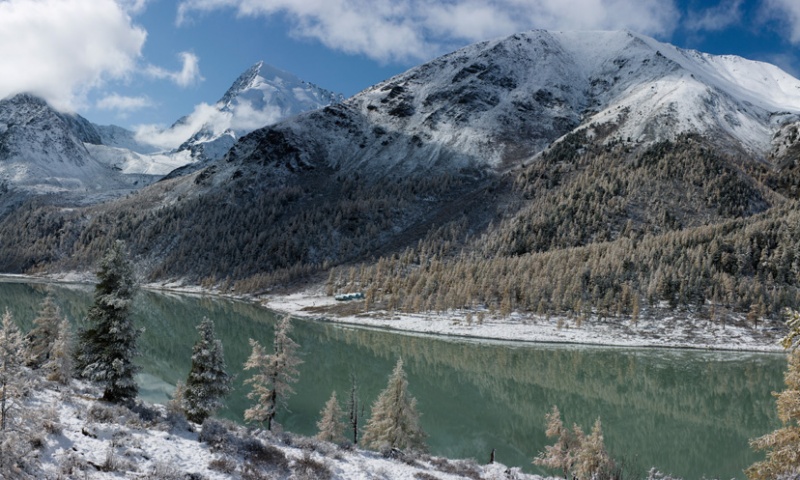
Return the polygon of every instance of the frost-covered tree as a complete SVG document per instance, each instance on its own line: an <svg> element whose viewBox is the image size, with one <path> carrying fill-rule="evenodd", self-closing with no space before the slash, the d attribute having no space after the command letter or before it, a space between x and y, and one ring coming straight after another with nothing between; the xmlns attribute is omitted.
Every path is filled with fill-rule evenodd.
<svg viewBox="0 0 800 480"><path fill-rule="evenodd" d="M344 443L345 439L343 435L345 424L342 420L344 413L337 399L336 392L334 391L320 414L321 418L317 423L318 433L315 437L321 440L336 443Z"/></svg>
<svg viewBox="0 0 800 480"><path fill-rule="evenodd" d="M573 471L576 460L576 454L579 449L583 432L576 426L575 432L567 428L563 424L558 407L554 405L552 411L545 416L546 420L546 436L549 438L556 438L556 443L545 447L545 451L540 453L534 460L533 464L562 471L565 478L569 478L569 476Z"/></svg>
<svg viewBox="0 0 800 480"><path fill-rule="evenodd" d="M791 331L784 340L784 346L791 349L788 359L788 367L784 377L786 389L778 394L776 400L779 419L783 422L783 427L768 434L750 441L753 449L766 451L766 459L755 463L745 471L748 478L761 480L772 479L784 476L788 478L793 474L800 472L800 351L797 341L800 336L800 314L796 312L790 312L789 324Z"/></svg>
<svg viewBox="0 0 800 480"><path fill-rule="evenodd" d="M223 406L222 400L231 391L231 377L227 372L222 343L215 337L213 321L205 317L197 327L201 338L194 344L191 368L182 393L182 399L183 409L188 420L198 423L201 423Z"/></svg>
<svg viewBox="0 0 800 480"><path fill-rule="evenodd" d="M0 327L0 430L5 431L9 426L9 420L14 409L19 407L20 399L25 395L26 379L23 371L24 349L24 341L19 329L15 323L10 312L6 308Z"/></svg>
<svg viewBox="0 0 800 480"><path fill-rule="evenodd" d="M570 430L564 426L558 409L555 405L551 412L545 415L547 424L546 435L550 438L556 438L555 444L548 446L534 459L533 463L543 467L561 470L565 478L571 478L581 480L602 480L616 478L615 464L605 448L600 419L597 419L590 435L587 436L577 424Z"/></svg>
<svg viewBox="0 0 800 480"><path fill-rule="evenodd" d="M78 346L75 357L76 371L81 376L104 385L103 400L118 403L123 403L133 400L139 391L133 376L137 370L133 360L137 353L137 340L141 332L134 327L130 312L133 298L136 288L132 266L128 258L124 242L117 240L102 259L97 275L99 282L95 287L94 302L87 315L87 328L80 332Z"/></svg>
<svg viewBox="0 0 800 480"><path fill-rule="evenodd" d="M27 365L34 368L38 368L48 361L54 344L59 332L59 326L62 316L59 308L55 303L52 296L48 295L43 302L40 312L33 321L33 327L26 337L28 344L28 357L26 361Z"/></svg>
<svg viewBox="0 0 800 480"><path fill-rule="evenodd" d="M42 367L45 372L48 380L57 382L67 386L72 377L73 367L72 337L69 322L65 319L61 319L58 326L58 332L54 343L51 348L48 360Z"/></svg>
<svg viewBox="0 0 800 480"><path fill-rule="evenodd" d="M362 441L367 448L380 449L388 448L407 449L417 451L426 451L425 439L426 435L419 423L419 415L416 405L416 400L408 391L408 382L403 367L403 359L399 359L389 379L387 387L378 397L372 407L371 415L366 425Z"/></svg>
<svg viewBox="0 0 800 480"><path fill-rule="evenodd" d="M297 353L298 345L288 336L291 329L290 316L285 316L279 323L276 329L273 344L273 354L267 354L263 346L254 340L250 339L252 351L250 356L244 365L244 369L255 371L254 375L244 382L252 385L252 390L247 397L257 402L245 412L244 417L247 422L254 422L265 424L268 430L272 430L275 416L279 407L286 407L288 396L295 392L290 384L296 382L299 374L297 367L302 362Z"/></svg>
<svg viewBox="0 0 800 480"><path fill-rule="evenodd" d="M585 480L598 480L614 478L615 474L615 463L609 455L605 447L600 418L597 418L590 435L583 437L581 446L576 456L575 475L578 479Z"/></svg>

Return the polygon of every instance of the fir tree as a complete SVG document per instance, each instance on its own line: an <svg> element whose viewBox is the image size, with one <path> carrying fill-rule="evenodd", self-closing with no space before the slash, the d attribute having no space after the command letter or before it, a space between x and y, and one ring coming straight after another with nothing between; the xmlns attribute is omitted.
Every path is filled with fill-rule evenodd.
<svg viewBox="0 0 800 480"><path fill-rule="evenodd" d="M265 424L268 430L272 430L275 416L279 407L286 407L288 396L295 393L290 384L296 382L299 374L296 367L302 363L297 354L298 345L288 336L291 329L290 316L285 316L277 326L273 342L274 353L269 355L257 341L250 339L252 351L250 356L244 365L244 370L254 370L255 374L244 382L252 385L252 390L247 397L256 401L252 407L246 410L244 415L246 421Z"/></svg>
<svg viewBox="0 0 800 480"><path fill-rule="evenodd" d="M389 379L387 387L379 396L373 404L371 416L367 423L362 440L363 444L369 448L381 450L386 448L407 449L421 451L426 450L425 441L426 435L419 424L419 416L416 406L416 399L411 396L408 391L408 384L404 370L402 359L399 359Z"/></svg>
<svg viewBox="0 0 800 480"><path fill-rule="evenodd" d="M43 302L42 307L38 315L33 321L34 327L28 334L26 338L28 343L28 357L26 361L29 367L38 368L48 361L50 354L59 332L59 325L61 321L61 313L59 308L54 302L52 297L48 295Z"/></svg>
<svg viewBox="0 0 800 480"><path fill-rule="evenodd" d="M575 475L578 479L585 480L599 480L613 478L615 467L615 463L611 458L605 448L600 418L597 418L590 435L586 436L583 440L581 447L576 456Z"/></svg>
<svg viewBox="0 0 800 480"><path fill-rule="evenodd" d="M226 369L222 343L214 336L214 324L210 319L205 318L197 327L201 337L194 345L191 368L182 393L183 407L187 419L193 422L201 423L207 418L223 406L222 399L231 391L231 378Z"/></svg>
<svg viewBox="0 0 800 480"><path fill-rule="evenodd" d="M116 241L102 259L97 275L99 282L95 288L94 301L87 316L88 327L79 333L79 345L75 357L76 368L79 375L90 380L102 383L104 387L103 400L118 403L128 402L135 398L138 392L138 387L135 382L134 375L138 369L132 362L137 353L136 342L141 332L134 327L130 313L132 300L136 290L132 266L126 254L124 241Z"/></svg>
<svg viewBox="0 0 800 480"><path fill-rule="evenodd" d="M72 339L69 322L64 318L59 323L57 336L52 346L50 353L49 358L42 368L47 372L47 379L51 381L55 381L64 385L68 384L72 377L73 368L72 349Z"/></svg>
<svg viewBox="0 0 800 480"><path fill-rule="evenodd" d="M345 439L343 433L345 425L342 419L344 413L339 404L335 391L334 391L320 414L321 418L317 423L318 433L316 436L317 439L339 444L344 443Z"/></svg>

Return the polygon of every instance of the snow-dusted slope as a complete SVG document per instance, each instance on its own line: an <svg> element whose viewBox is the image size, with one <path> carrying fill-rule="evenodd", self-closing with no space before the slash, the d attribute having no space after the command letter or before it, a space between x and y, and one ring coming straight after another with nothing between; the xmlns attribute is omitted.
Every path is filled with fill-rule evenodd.
<svg viewBox="0 0 800 480"><path fill-rule="evenodd" d="M467 167L502 169L530 159L568 132L584 128L599 141L619 140L642 144L672 138L687 131L707 136L723 148L738 150L760 159L768 157L772 136L783 120L800 111L800 82L775 66L731 56L715 56L677 48L628 31L598 32L559 32L533 31L472 45L415 68L368 89L338 105L294 118L244 139L231 154L235 157L264 156L288 157L295 166L324 161L330 166L346 169L365 168L377 174L435 168L461 169Z"/></svg>
<svg viewBox="0 0 800 480"><path fill-rule="evenodd" d="M114 170L95 159L90 153L86 146L100 143L100 135L91 123L79 116L57 112L41 99L27 94L22 94L0 101L0 183L35 192L61 192L65 191L93 193L110 189L122 188L125 183Z"/></svg>
<svg viewBox="0 0 800 480"><path fill-rule="evenodd" d="M211 112L195 113L179 120L170 128L175 132L184 131L202 120L196 131L189 130L190 137L179 147L177 151L191 151L192 157L205 160L220 158L228 151L238 138L254 130L274 123L302 112L318 109L343 100L342 95L334 93L302 80L291 74L262 63L258 62L240 76L214 106Z"/></svg>

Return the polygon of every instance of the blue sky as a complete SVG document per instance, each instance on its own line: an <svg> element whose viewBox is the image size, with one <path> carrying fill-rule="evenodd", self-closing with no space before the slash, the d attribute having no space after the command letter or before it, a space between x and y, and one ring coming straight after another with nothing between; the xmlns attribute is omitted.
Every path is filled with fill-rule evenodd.
<svg viewBox="0 0 800 480"><path fill-rule="evenodd" d="M775 63L796 76L800 71L800 0L543 0L286 0L0 0L0 98L26 90L40 95L61 109L76 111L95 123L136 128L145 125L168 125L202 104L216 102L239 74L260 59L318 85L350 96L373 84L441 54L475 42L535 28L562 30L630 29L679 46L717 54L730 54Z"/></svg>

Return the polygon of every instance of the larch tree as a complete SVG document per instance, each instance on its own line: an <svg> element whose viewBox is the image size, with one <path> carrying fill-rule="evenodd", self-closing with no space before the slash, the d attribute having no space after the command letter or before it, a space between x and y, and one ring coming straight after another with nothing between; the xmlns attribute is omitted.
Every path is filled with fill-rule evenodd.
<svg viewBox="0 0 800 480"><path fill-rule="evenodd" d="M786 389L775 395L776 399L778 415L784 427L750 441L753 449L767 451L765 460L756 462L745 471L749 479L766 480L781 477L794 478L791 474L797 474L800 470L800 349L798 343L800 339L800 312L790 312L789 326L791 331L784 339L783 343L784 347L791 349L788 359L788 367L784 377Z"/></svg>
<svg viewBox="0 0 800 480"><path fill-rule="evenodd" d="M545 450L538 455L533 461L534 464L543 467L561 470L566 478L573 472L573 468L576 462L576 454L579 449L583 432L573 431L563 425L558 407L554 405L552 411L545 416L546 422L546 436L549 438L555 438L556 442L552 445L545 446Z"/></svg>
<svg viewBox="0 0 800 480"><path fill-rule="evenodd" d="M95 288L94 301L88 312L87 321L88 327L79 333L79 340L75 355L76 372L82 377L100 383L104 386L103 400L118 403L125 403L134 399L139 391L133 377L138 369L132 362L137 354L137 340L141 332L134 327L131 315L131 307L136 288L132 266L127 254L124 242L116 240L101 261L97 276L99 281Z"/></svg>
<svg viewBox="0 0 800 480"><path fill-rule="evenodd" d="M417 451L426 451L425 439L426 435L419 423L419 414L416 406L418 401L408 393L408 382L403 367L403 359L399 359L389 379L387 388L381 392L372 407L371 415L366 425L362 441L366 447L381 450L387 448Z"/></svg>
<svg viewBox="0 0 800 480"><path fill-rule="evenodd" d="M48 380L57 382L63 385L67 385L72 378L73 368L72 336L69 321L62 317L58 327L58 333L50 351L48 361L41 367L45 370Z"/></svg>
<svg viewBox="0 0 800 480"><path fill-rule="evenodd" d="M28 344L28 357L25 362L31 367L36 368L41 367L49 358L54 344L58 335L61 318L61 313L59 308L55 303L52 296L48 295L43 302L40 312L33 321L33 327L26 337Z"/></svg>
<svg viewBox="0 0 800 480"><path fill-rule="evenodd" d="M255 340L249 339L252 351L250 356L244 365L244 370L252 370L256 373L244 382L253 386L248 396L251 400L255 400L255 404L244 412L245 421L261 423L269 430L273 429L275 416L279 407L286 407L288 397L295 392L290 384L297 382L299 373L296 367L303 362L298 355L298 345L289 336L291 329L290 317L286 315L279 323L276 329L273 344L273 354L267 354L263 346Z"/></svg>
<svg viewBox="0 0 800 480"><path fill-rule="evenodd" d="M545 450L538 455L532 462L536 465L559 470L564 474L564 478L571 478L579 480L604 480L618 477L615 464L605 448L600 419L597 419L590 435L587 436L576 423L571 430L564 426L558 409L555 405L550 413L546 414L546 437L557 439L553 445L545 446Z"/></svg>
<svg viewBox="0 0 800 480"><path fill-rule="evenodd" d="M223 406L222 400L231 391L231 377L227 372L222 343L215 337L213 321L205 317L197 327L200 337L193 347L192 362L190 371L182 392L182 403L187 419L193 422L201 423Z"/></svg>
<svg viewBox="0 0 800 480"><path fill-rule="evenodd" d="M20 399L26 394L27 378L23 371L24 351L24 341L19 329L15 323L10 312L6 309L0 325L0 431L4 432L8 429L13 410L19 407Z"/></svg>
<svg viewBox="0 0 800 480"><path fill-rule="evenodd" d="M339 444L346 442L343 433L346 425L342 420L344 413L339 404L335 390L320 413L321 418L317 423L318 432L316 439Z"/></svg>

